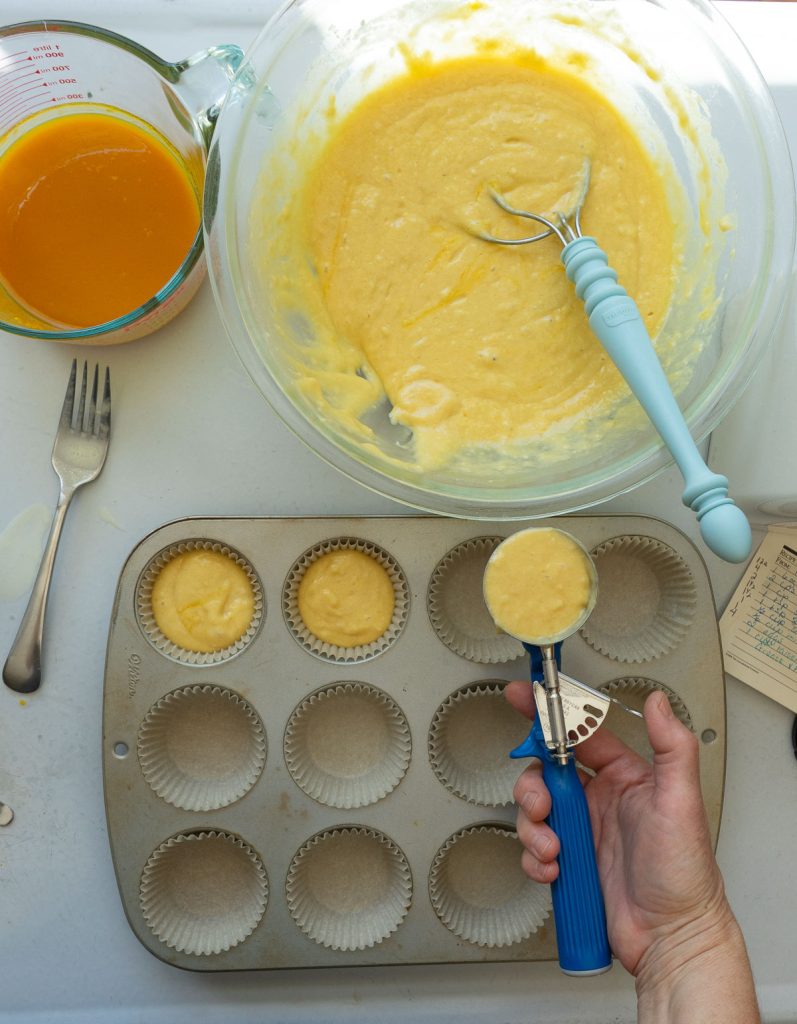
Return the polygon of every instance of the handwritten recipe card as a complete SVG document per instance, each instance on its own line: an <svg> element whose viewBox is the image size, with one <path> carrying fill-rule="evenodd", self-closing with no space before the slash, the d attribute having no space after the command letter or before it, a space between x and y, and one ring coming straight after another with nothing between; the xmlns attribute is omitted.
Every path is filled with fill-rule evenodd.
<svg viewBox="0 0 797 1024"><path fill-rule="evenodd" d="M773 526L754 556L720 620L720 629L726 670L741 681L797 713L797 527Z"/></svg>

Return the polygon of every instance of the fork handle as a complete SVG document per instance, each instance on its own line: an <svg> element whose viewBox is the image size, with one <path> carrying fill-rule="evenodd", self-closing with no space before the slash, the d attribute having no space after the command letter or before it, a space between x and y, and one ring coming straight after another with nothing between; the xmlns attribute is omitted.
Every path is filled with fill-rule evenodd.
<svg viewBox="0 0 797 1024"><path fill-rule="evenodd" d="M22 693L36 692L41 683L41 657L45 612L56 553L64 521L74 490L62 488L38 572L25 613L3 669L3 680L10 689Z"/></svg>

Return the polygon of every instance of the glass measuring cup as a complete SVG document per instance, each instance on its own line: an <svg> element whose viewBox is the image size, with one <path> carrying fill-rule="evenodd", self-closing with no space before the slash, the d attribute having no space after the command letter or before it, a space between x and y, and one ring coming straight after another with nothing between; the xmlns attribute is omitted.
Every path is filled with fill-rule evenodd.
<svg viewBox="0 0 797 1024"><path fill-rule="evenodd" d="M167 62L128 38L91 25L74 22L49 20L22 23L0 28L0 157L27 132L45 121L69 113L90 113L100 107L149 125L171 145L189 177L200 207L203 193L206 157L215 122L230 82L244 57L241 49L232 45L215 46L175 63ZM133 340L154 331L177 315L193 297L205 274L201 225L179 268L150 299L127 314L94 326L72 329L50 323L18 300L0 279L0 329L22 336L54 341L112 344Z"/></svg>

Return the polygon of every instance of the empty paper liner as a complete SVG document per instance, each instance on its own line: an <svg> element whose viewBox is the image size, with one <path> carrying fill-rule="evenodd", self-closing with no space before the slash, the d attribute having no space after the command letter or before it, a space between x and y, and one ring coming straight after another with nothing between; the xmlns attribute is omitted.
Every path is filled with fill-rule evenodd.
<svg viewBox="0 0 797 1024"><path fill-rule="evenodd" d="M291 567L284 584L282 601L285 620L296 641L308 652L321 659L338 663L353 664L371 659L383 653L395 643L404 628L409 610L409 588L404 574L395 558L378 545L362 539L343 537L320 542L302 554ZM370 642L345 646L332 643L315 635L304 621L299 606L299 591L305 574L312 564L329 553L347 550L355 551L369 556L384 569L393 589L393 613L389 623L382 634Z"/></svg>
<svg viewBox="0 0 797 1024"><path fill-rule="evenodd" d="M373 829L356 826L330 830L313 837L301 847L290 865L286 886L288 907L295 922L303 932L320 945L341 951L366 949L383 941L397 929L408 912L412 896L412 880L407 858L389 837Z"/></svg>
<svg viewBox="0 0 797 1024"><path fill-rule="evenodd" d="M223 953L241 943L254 931L264 914L268 898L268 883L264 867L254 850L240 838L224 832L203 831L179 834L165 841L149 857L141 877L139 894L142 914L153 933L167 946L179 952L201 956Z"/></svg>
<svg viewBox="0 0 797 1024"><path fill-rule="evenodd" d="M149 642L161 653L167 657L189 665L202 666L222 663L239 654L250 644L257 634L262 622L264 611L264 601L261 583L254 569L244 557L226 544L207 540L186 540L162 550L148 564L139 579L136 594L136 612L139 625ZM153 588L161 571L175 557L193 551L203 551L214 552L229 558L244 572L252 591L253 610L249 623L238 638L225 647L210 651L191 650L176 643L162 632L156 620L152 605ZM223 595L219 596L219 604L223 604Z"/></svg>
<svg viewBox="0 0 797 1024"><path fill-rule="evenodd" d="M240 799L255 783L263 770L266 754L266 739L261 719L247 701L228 689L209 684L185 687L168 693L151 708L139 728L137 747L139 762L145 778L155 792L170 804L189 811L208 811L226 806Z"/></svg>
<svg viewBox="0 0 797 1024"><path fill-rule="evenodd" d="M472 684L453 693L439 706L433 718L429 734L429 756L431 765L440 782L457 796L476 804L491 806L506 805L512 802L514 784L519 774L518 763L509 759L509 753L525 739L529 730L529 723L504 698L505 681L496 680Z"/></svg>
<svg viewBox="0 0 797 1024"><path fill-rule="evenodd" d="M676 717L689 728L693 728L690 713L684 702L668 687L663 684L647 678L632 677L613 680L599 688L607 694L618 699L624 704L635 710L642 711L646 700L650 693L657 691L662 692L667 698ZM652 760L653 752L648 740L644 721L623 711L615 705L611 705L607 715L606 726L633 750L648 760Z"/></svg>
<svg viewBox="0 0 797 1024"><path fill-rule="evenodd" d="M598 594L596 606L580 632L585 641L602 654L619 662L640 663L657 658L673 650L685 635L695 616L696 592L693 575L681 557L666 544L646 536L623 536L602 543L591 552L598 574Z"/></svg>
<svg viewBox="0 0 797 1024"><path fill-rule="evenodd" d="M441 641L453 652L471 661L482 664L495 664L511 661L523 655L523 647L519 641L498 630L487 608L483 595L483 582L484 570L491 555L501 541L501 537L479 537L460 544L448 552L438 563L431 576L427 598L429 616L433 629Z"/></svg>
<svg viewBox="0 0 797 1024"><path fill-rule="evenodd" d="M348 809L362 807L380 800L397 786L407 770L411 751L410 731L404 714L396 703L381 690L363 683L345 682L325 688L309 696L293 711L285 733L285 761L294 781L310 797L327 806Z"/></svg>
<svg viewBox="0 0 797 1024"><path fill-rule="evenodd" d="M432 905L441 922L458 937L475 944L489 948L508 946L526 939L542 925L550 911L550 889L527 878L521 867L522 847L513 829L489 825L468 827L450 837L437 853L430 872L429 888Z"/></svg>

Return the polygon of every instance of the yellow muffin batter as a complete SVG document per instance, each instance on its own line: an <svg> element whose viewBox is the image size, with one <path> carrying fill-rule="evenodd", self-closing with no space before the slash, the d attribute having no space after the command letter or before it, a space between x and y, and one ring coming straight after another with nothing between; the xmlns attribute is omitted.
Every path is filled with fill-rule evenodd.
<svg viewBox="0 0 797 1024"><path fill-rule="evenodd" d="M300 615L308 629L321 640L340 647L349 648L371 643L384 633L392 620L395 601L393 585L385 569L370 555L356 550L345 549L326 553L311 564L305 572L299 585L297 598Z"/></svg>
<svg viewBox="0 0 797 1024"><path fill-rule="evenodd" d="M522 531L511 536L501 543L489 560L484 574L484 597L494 621L505 632L527 642L539 642L552 637L567 635L583 616L592 596L593 580L588 557L579 545L565 532L549 528L537 528Z"/></svg>
<svg viewBox="0 0 797 1024"><path fill-rule="evenodd" d="M152 610L159 629L173 643L186 650L206 653L221 650L233 644L244 634L251 623L254 611L254 596L250 582L244 570L228 556L220 552L205 550L191 550L177 555L167 563L157 576L152 591Z"/></svg>
<svg viewBox="0 0 797 1024"><path fill-rule="evenodd" d="M306 358L320 372L307 375L303 388L341 413L357 416L383 389L392 405L391 419L412 429L416 461L424 468L437 466L463 450L549 439L576 424L588 431L591 418L627 394L625 384L589 328L583 307L558 260L561 247L552 239L517 249L500 247L475 237L472 230L485 229L508 238L529 234L530 223L499 212L486 191L494 185L513 205L549 214L572 207L589 157L593 173L581 224L599 240L654 336L669 307L676 259L673 223L662 178L635 132L606 99L578 78L578 68L560 69L525 51L511 56L479 55L441 63L411 62L406 73L364 98L332 131L304 185L282 218L283 227L297 233L309 262L290 267L292 297L315 322L316 351Z"/></svg>

